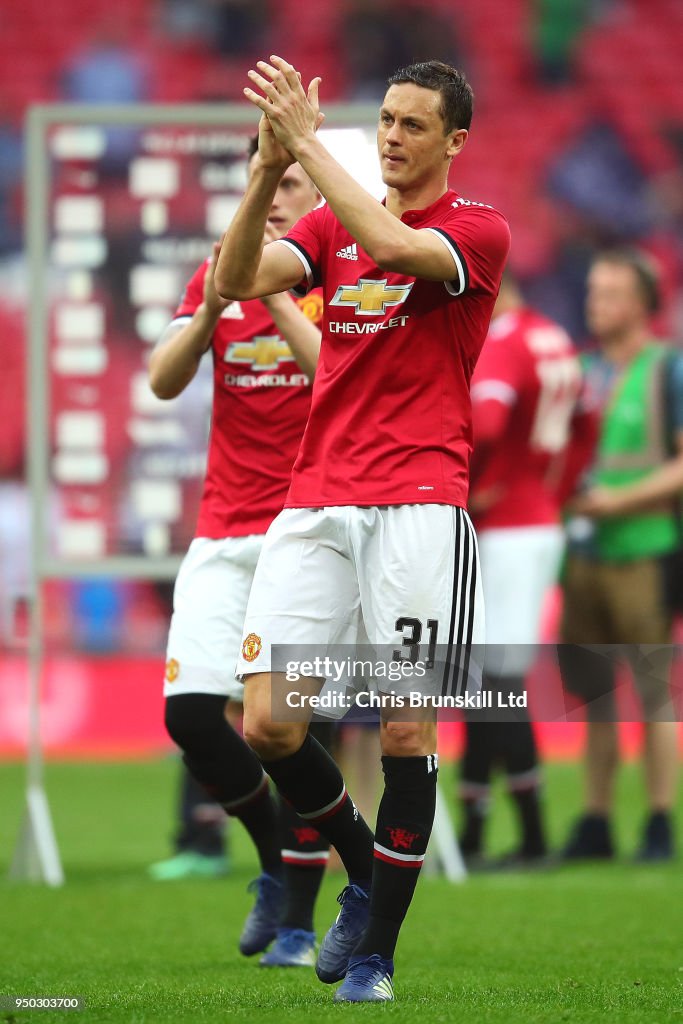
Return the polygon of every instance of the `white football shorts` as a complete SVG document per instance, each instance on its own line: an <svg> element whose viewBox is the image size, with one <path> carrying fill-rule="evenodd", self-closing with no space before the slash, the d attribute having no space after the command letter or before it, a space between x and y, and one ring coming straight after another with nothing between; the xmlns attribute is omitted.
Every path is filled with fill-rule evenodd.
<svg viewBox="0 0 683 1024"><path fill-rule="evenodd" d="M484 610L476 537L466 510L448 505L428 504L370 507L338 506L310 509L286 509L275 518L265 537L250 594L237 669L238 676L280 670L281 645L327 657L327 653L368 641L378 655L395 652L402 661L435 661L427 693L453 694L464 689L471 667L469 654L473 645L484 645ZM374 671L368 673L377 683L382 690L382 681ZM273 664L273 649L276 645L278 664Z"/></svg>
<svg viewBox="0 0 683 1024"><path fill-rule="evenodd" d="M235 678L235 664L239 653L243 626L251 584L264 539L263 534L221 539L197 538L193 540L181 565L174 588L174 608L170 626L163 696L193 693L215 694L242 701L244 687Z"/></svg>
<svg viewBox="0 0 683 1024"><path fill-rule="evenodd" d="M541 613L546 594L557 578L564 545L564 533L559 525L498 528L480 531L479 544L484 594L486 605L486 670L495 675L524 675L533 663L540 638Z"/></svg>

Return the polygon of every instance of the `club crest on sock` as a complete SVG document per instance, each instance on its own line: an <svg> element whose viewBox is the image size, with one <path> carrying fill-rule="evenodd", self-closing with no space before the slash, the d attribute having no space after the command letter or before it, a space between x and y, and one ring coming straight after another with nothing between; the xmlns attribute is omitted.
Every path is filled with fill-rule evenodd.
<svg viewBox="0 0 683 1024"><path fill-rule="evenodd" d="M393 848L396 849L410 850L414 844L415 840L419 838L419 833L413 833L403 828L398 827L394 828L388 826L386 830L389 835Z"/></svg>

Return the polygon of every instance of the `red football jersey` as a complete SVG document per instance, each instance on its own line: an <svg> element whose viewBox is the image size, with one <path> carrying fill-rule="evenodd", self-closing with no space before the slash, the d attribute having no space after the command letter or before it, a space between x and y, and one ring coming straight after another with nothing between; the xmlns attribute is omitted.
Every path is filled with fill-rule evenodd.
<svg viewBox="0 0 683 1024"><path fill-rule="evenodd" d="M310 407L311 388L307 377L298 367L286 342L281 338L269 312L259 299L233 303L221 315L213 335L214 391L206 476L195 535L214 539L265 533L273 518L282 510L292 470ZM203 300L203 281L206 268L204 263L191 278L174 317L175 322L191 316ZM322 296L317 292L296 301L312 322L319 323L322 315Z"/></svg>
<svg viewBox="0 0 683 1024"><path fill-rule="evenodd" d="M554 473L568 444L571 423L581 386L581 368L571 339L563 328L531 309L522 309L494 318L473 377L471 390L475 444L472 489L472 506L477 529L548 524L559 520L559 500ZM478 503L485 506L477 512Z"/></svg>
<svg viewBox="0 0 683 1024"><path fill-rule="evenodd" d="M294 469L286 507L428 503L466 506L471 438L470 378L484 340L509 246L509 229L503 216L488 205L468 202L449 190L429 208L404 212L402 219L409 227L432 229L454 256L454 273L451 282L435 282L381 270L360 247L326 204L303 217L281 242L298 254L307 276L303 288L323 284L324 304L321 356L316 373L311 411Z"/></svg>

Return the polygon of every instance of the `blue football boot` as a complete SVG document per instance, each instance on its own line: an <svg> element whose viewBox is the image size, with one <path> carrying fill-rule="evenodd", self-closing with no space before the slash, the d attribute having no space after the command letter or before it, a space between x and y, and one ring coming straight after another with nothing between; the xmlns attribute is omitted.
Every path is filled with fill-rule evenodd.
<svg viewBox="0 0 683 1024"><path fill-rule="evenodd" d="M336 992L333 1001L342 1002L369 1002L394 1001L394 993L392 981L394 969L393 960L383 958L376 953L369 956L354 956L350 958L344 982Z"/></svg>
<svg viewBox="0 0 683 1024"><path fill-rule="evenodd" d="M260 966L269 967L314 967L316 960L316 952L315 933L296 928L280 927L278 931L274 944L261 958L259 962Z"/></svg>
<svg viewBox="0 0 683 1024"><path fill-rule="evenodd" d="M264 951L276 935L282 913L284 897L284 888L281 882L267 873L263 873L249 884L248 891L257 893L256 901L245 922L239 942L239 951L246 956L250 956Z"/></svg>
<svg viewBox="0 0 683 1024"><path fill-rule="evenodd" d="M316 967L317 976L324 983L331 984L341 980L345 976L350 956L361 938L366 928L369 914L369 892L356 884L346 886L337 898L341 909L335 921L321 942Z"/></svg>

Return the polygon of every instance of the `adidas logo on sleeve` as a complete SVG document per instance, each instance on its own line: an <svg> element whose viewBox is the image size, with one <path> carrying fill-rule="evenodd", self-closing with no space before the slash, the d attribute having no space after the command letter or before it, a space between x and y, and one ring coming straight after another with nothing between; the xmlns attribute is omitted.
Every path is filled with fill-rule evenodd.
<svg viewBox="0 0 683 1024"><path fill-rule="evenodd" d="M354 261L358 261L357 246L355 242L352 244L342 248L336 252L336 256L340 258Z"/></svg>

